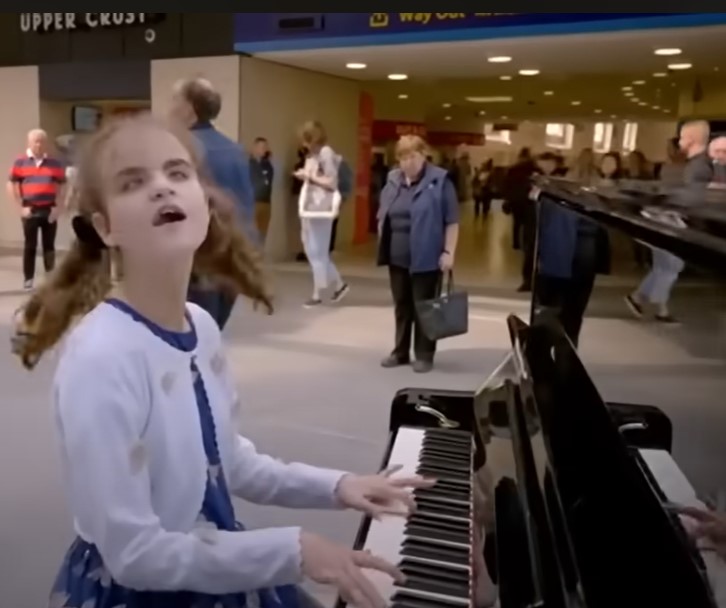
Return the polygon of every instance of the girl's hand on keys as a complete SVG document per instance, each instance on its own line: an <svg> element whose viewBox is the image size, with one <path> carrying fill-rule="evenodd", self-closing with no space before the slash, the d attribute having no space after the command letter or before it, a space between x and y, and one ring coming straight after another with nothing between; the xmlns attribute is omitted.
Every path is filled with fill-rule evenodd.
<svg viewBox="0 0 726 608"><path fill-rule="evenodd" d="M343 601L357 608L386 608L388 604L365 575L363 570L376 570L391 576L396 582L403 583L405 579L402 573L392 564L367 552L356 551L330 542L314 534L302 532L300 539L302 562L302 571L304 575L317 583L336 587Z"/></svg>

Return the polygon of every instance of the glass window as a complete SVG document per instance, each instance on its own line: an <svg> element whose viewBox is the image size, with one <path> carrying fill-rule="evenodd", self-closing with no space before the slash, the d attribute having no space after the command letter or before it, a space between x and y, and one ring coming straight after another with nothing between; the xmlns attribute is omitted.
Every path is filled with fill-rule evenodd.
<svg viewBox="0 0 726 608"><path fill-rule="evenodd" d="M607 153L611 151L613 138L614 126L612 123L596 123L594 130L593 141L593 148L596 153Z"/></svg>
<svg viewBox="0 0 726 608"><path fill-rule="evenodd" d="M546 146L557 149L568 150L572 149L573 145L575 128L573 124L555 123L548 123L546 126L545 141Z"/></svg>

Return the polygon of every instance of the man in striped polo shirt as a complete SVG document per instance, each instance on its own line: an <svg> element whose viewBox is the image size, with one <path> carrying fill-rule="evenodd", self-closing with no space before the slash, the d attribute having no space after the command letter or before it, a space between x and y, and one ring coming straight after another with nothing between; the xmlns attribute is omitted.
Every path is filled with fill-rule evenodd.
<svg viewBox="0 0 726 608"><path fill-rule="evenodd" d="M12 168L8 185L9 194L16 203L22 219L25 243L23 261L24 282L25 289L32 289L35 276L35 269L39 232L41 235L45 269L47 273L53 270L55 263L55 246L57 231L57 222L60 211L59 203L63 201L63 188L66 181L65 169L62 163L48 155L48 136L43 130L37 129L28 133L28 147L25 154L16 160Z"/></svg>

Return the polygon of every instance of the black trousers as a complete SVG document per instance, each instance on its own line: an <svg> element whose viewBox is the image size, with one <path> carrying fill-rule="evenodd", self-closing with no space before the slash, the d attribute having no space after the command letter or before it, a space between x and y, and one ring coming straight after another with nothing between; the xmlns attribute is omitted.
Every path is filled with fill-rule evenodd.
<svg viewBox="0 0 726 608"><path fill-rule="evenodd" d="M57 234L57 221L50 221L51 208L33 210L30 216L22 220L24 235L23 271L25 281L32 281L35 277L38 242L38 235L40 232L42 245L45 272L51 272L55 265L55 246Z"/></svg>
<svg viewBox="0 0 726 608"><path fill-rule="evenodd" d="M439 294L441 282L441 273L437 271L433 272L411 274L410 270L390 265L389 270L391 290L394 299L396 333L393 355L403 362L410 360L411 347L413 338L413 349L416 360L426 362L433 362L436 350L436 342L430 340L424 335L418 322L415 303L436 298Z"/></svg>
<svg viewBox="0 0 726 608"><path fill-rule="evenodd" d="M332 227L330 247L329 251L332 253L335 251L337 242L337 235L339 220L337 217L333 222Z"/></svg>

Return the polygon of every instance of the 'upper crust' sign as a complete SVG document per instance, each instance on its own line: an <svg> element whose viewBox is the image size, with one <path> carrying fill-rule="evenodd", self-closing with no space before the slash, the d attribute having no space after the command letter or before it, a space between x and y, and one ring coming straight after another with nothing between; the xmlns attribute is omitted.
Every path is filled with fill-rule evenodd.
<svg viewBox="0 0 726 608"><path fill-rule="evenodd" d="M80 29L115 28L119 27L148 24L150 20L150 14L146 13L20 13L20 28L22 32L50 32Z"/></svg>

